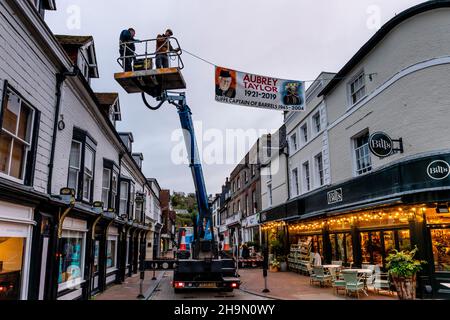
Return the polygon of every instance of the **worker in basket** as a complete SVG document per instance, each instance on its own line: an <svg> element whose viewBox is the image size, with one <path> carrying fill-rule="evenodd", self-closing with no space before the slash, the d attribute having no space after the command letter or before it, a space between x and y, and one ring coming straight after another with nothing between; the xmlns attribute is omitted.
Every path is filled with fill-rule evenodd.
<svg viewBox="0 0 450 320"><path fill-rule="evenodd" d="M169 56L170 52L178 52L182 49L178 48L174 50L170 42L170 37L172 37L173 33L171 29L167 29L164 34L158 34L157 38L156 39L156 68L168 68L169 66Z"/></svg>
<svg viewBox="0 0 450 320"><path fill-rule="evenodd" d="M130 28L122 31L120 35L120 48L119 46L120 57L122 57L124 72L132 71L132 65L136 58L135 49L136 51L134 42L139 41L133 37L136 35L134 28Z"/></svg>

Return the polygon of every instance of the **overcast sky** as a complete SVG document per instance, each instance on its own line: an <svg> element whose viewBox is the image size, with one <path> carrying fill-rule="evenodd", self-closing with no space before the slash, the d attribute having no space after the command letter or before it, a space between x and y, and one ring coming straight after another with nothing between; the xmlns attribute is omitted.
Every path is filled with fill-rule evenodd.
<svg viewBox="0 0 450 320"><path fill-rule="evenodd" d="M92 80L93 89L98 92L119 92L123 119L118 125L118 131L132 131L135 139L132 151L144 153L143 170L146 176L157 178L162 188L187 192L194 192L190 171L185 164L174 164L171 160L171 153L177 142L171 140L172 132L181 126L175 108L168 105L157 111L151 111L145 108L139 95L129 95L114 81L113 74L121 70L116 61L118 54L118 38L121 30L133 26L137 32L136 38L143 39L153 38L170 26L183 48L218 65L253 73L286 79L303 80L315 79L321 71L337 72L377 30L378 20L382 25L396 14L423 1L417 0L218 0L57 0L57 12L47 12L46 20L55 34L92 35L94 39L101 78ZM203 131L217 129L225 135L225 129L238 129L275 130L283 124L282 112L215 103L214 98L214 67L190 56L185 53L182 57L186 67L182 72L187 83L188 103L193 112L193 119L202 123ZM235 164L203 165L208 193L218 193ZM198 140L202 140L202 132L197 132ZM245 156L245 151L239 157Z"/></svg>

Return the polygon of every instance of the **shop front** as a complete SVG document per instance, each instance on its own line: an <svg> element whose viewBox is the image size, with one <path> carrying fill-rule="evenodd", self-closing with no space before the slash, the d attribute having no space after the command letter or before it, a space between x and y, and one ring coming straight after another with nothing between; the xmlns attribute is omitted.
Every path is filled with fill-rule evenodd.
<svg viewBox="0 0 450 320"><path fill-rule="evenodd" d="M449 211L450 199L450 154L440 154L403 162L351 180L343 184L324 188L305 196L293 200L285 204L261 213L260 220L263 230L269 234L279 234L281 230L287 230L286 252L306 252L301 258L307 261L318 252L323 264L341 260L344 266L359 267L366 264L373 265L380 270L386 271L386 259L393 250L408 250L418 247L417 258L427 262L418 278L418 295L422 297L430 293L434 297L450 298L450 215ZM301 265L306 261L291 259L291 263Z"/></svg>
<svg viewBox="0 0 450 320"><path fill-rule="evenodd" d="M14 204L0 201L0 300L26 300L28 295L30 264L32 233L34 223L33 218L34 208Z"/></svg>
<svg viewBox="0 0 450 320"><path fill-rule="evenodd" d="M243 219L242 223L243 237L242 236L243 240L244 243L253 242L258 242L258 244L260 240L259 225L259 214L255 214L250 216Z"/></svg>

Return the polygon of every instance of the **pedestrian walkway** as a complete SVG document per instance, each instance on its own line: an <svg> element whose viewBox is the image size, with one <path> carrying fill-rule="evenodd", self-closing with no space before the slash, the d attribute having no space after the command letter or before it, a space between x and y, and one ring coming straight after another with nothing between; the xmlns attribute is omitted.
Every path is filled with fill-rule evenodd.
<svg viewBox="0 0 450 320"><path fill-rule="evenodd" d="M326 287L322 288L310 285L309 277L290 272L268 272L268 288L270 292L266 294L261 292L264 288L264 281L262 269L239 269L241 281L241 289L247 292L271 298L283 300L355 300L357 298L348 297L341 291L339 295L336 295L331 287ZM397 296L386 293L375 294L369 291L369 296L365 296L364 294L360 294L360 300L397 300Z"/></svg>
<svg viewBox="0 0 450 320"><path fill-rule="evenodd" d="M119 285L114 285L106 290L105 292L101 293L94 297L94 300L141 300L136 297L139 295L140 277L139 273L125 279L125 282ZM153 271L146 271L143 286L144 299L148 299L148 298L156 287L161 279L165 271L156 271L155 275L156 275L157 280L151 280L153 276Z"/></svg>

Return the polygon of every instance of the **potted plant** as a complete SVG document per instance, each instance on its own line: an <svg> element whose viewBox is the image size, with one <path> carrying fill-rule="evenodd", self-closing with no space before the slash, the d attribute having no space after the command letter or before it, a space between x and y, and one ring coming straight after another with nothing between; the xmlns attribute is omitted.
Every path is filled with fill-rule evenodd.
<svg viewBox="0 0 450 320"><path fill-rule="evenodd" d="M280 256L278 258L280 262L280 271L282 272L286 272L288 268L287 261L287 257L284 255Z"/></svg>
<svg viewBox="0 0 450 320"><path fill-rule="evenodd" d="M414 257L418 250L417 246L415 249L411 251L401 251L393 250L393 253L389 254L386 260L387 262L386 266L392 279L400 300L414 300L416 297L416 275L422 268L422 264L427 262L414 259Z"/></svg>
<svg viewBox="0 0 450 320"><path fill-rule="evenodd" d="M280 263L277 259L276 256L273 260L272 259L270 263L269 270L271 272L278 272L280 267Z"/></svg>

